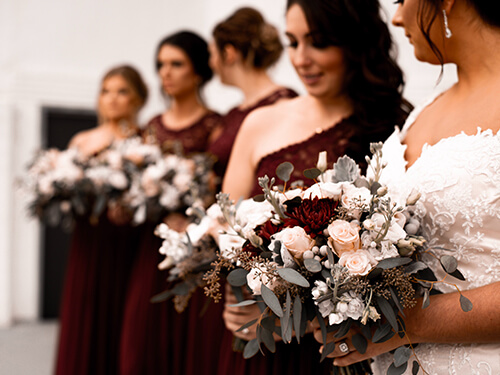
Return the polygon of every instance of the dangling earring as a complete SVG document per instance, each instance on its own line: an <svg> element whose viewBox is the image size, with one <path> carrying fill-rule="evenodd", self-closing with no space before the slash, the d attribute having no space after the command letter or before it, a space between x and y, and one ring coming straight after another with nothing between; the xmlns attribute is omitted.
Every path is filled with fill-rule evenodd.
<svg viewBox="0 0 500 375"><path fill-rule="evenodd" d="M452 34L452 33L448 25L448 20L447 15L445 10L444 9L442 10L443 14L444 24L445 32L445 36L447 39L451 38Z"/></svg>

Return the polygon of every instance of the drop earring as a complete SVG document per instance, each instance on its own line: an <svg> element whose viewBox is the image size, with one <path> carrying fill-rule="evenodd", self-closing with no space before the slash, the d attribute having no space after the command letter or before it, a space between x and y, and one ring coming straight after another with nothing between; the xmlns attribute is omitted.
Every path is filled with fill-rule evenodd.
<svg viewBox="0 0 500 375"><path fill-rule="evenodd" d="M451 38L452 34L452 33L448 25L448 20L447 15L445 10L444 9L442 10L443 14L444 24L445 32L445 36L447 39Z"/></svg>

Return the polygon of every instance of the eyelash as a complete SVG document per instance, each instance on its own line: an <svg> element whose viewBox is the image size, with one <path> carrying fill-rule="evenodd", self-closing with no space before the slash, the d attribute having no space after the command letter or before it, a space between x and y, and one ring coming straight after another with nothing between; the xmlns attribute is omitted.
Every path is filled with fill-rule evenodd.
<svg viewBox="0 0 500 375"><path fill-rule="evenodd" d="M404 0L398 0L394 1L394 4L403 4L404 2Z"/></svg>

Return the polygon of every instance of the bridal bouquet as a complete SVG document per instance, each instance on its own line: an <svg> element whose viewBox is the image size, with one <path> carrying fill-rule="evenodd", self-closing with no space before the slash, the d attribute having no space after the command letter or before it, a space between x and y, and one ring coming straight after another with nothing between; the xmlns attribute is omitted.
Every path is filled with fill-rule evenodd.
<svg viewBox="0 0 500 375"><path fill-rule="evenodd" d="M226 280L234 287L248 287L254 298L241 301L238 306L259 304L262 312L260 317L242 326L240 331L256 324L257 338L247 343L244 350L244 357L251 357L265 346L272 352L276 349L273 334L277 334L288 344L294 336L299 343L312 319L318 318L325 344L328 332L337 331L336 336L340 338L346 334L353 325L358 325L361 333L353 336L352 343L360 353L365 352L368 340L381 343L396 334L405 335L403 309L415 306L417 297L423 297L423 308L429 304L429 293L437 279L422 258L423 254L433 254L419 234L420 222L414 213L419 194L412 194L402 202L378 181L383 170L381 144L371 144L372 158L366 157L372 177L362 176L359 168L353 160L347 157L340 158L331 170L326 170L326 155L320 155L317 168L305 171L303 175L316 181L310 188L285 188L294 167L289 163L282 163L277 170L277 177L284 181L284 188L275 187L275 178L258 178L264 194L256 198L233 203L226 194L218 194L218 206L227 223L228 229L218 239L220 249L217 260L205 276L207 283L206 294L220 300L219 281L223 270L230 270ZM396 350L390 373L402 373L407 368L412 348L403 347ZM456 267L456 259L449 254L440 258L444 271L456 277L464 279ZM322 359L334 350L334 343L324 345ZM461 306L466 312L472 307L469 301L461 295Z"/></svg>

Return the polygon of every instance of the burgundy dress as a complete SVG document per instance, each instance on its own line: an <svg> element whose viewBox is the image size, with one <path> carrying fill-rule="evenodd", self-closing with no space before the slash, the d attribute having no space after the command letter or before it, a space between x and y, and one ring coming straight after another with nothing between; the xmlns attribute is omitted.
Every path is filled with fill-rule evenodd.
<svg viewBox="0 0 500 375"><path fill-rule="evenodd" d="M140 242L138 255L132 273L127 294L123 326L120 359L120 373L126 375L190 374L215 373L218 359L218 345L213 345L222 339L222 304L214 304L204 295L201 289L194 293L185 312L177 313L171 300L159 303L151 303L149 298L166 289L168 272L159 271L157 267L164 257L158 253L162 240L154 235L153 231L158 223L146 224ZM176 131L167 129L162 122L161 116L154 117L148 125L145 132L147 141L160 143L167 150L176 143L181 143L185 153L206 151L208 139L214 128L220 125L221 118L218 114L211 112L188 128Z"/></svg>
<svg viewBox="0 0 500 375"><path fill-rule="evenodd" d="M209 147L208 151L215 155L217 159L216 163L214 167L216 174L222 178L224 175L235 139L242 123L248 114L252 111L260 107L271 105L282 99L295 97L298 95L293 90L286 88L281 88L264 98L254 105L245 109L241 109L236 107L229 111L224 117L224 126L222 135L213 142Z"/></svg>
<svg viewBox="0 0 500 375"><path fill-rule="evenodd" d="M83 218L77 221L72 237L61 307L59 344L56 365L56 375L112 375L118 373L118 363L120 336L126 288L138 246L139 228L127 226L115 226L103 215L97 225L91 225L88 218Z"/></svg>
<svg viewBox="0 0 500 375"><path fill-rule="evenodd" d="M366 167L365 156L370 154L369 147L370 142L383 141L392 133L394 127L390 126L378 132L371 131L369 132L360 125L354 115L345 119L328 129L317 133L306 140L286 147L270 154L261 159L257 168L256 177L267 175L270 177L275 176L275 169L281 163L287 161L291 162L295 168L290 181L303 180L306 185L311 185L311 181L304 178L302 174L303 170L316 167L319 152L327 151L329 169L337 158L346 154L362 165ZM328 358L321 364L319 350L320 346L311 333L301 339L300 345L293 341L289 344L277 342L275 354L268 352L263 356L260 352L246 361L241 354L232 350L233 334L226 329L221 346L220 361L217 375L258 375L283 374L292 375L315 374L330 374L332 367L332 361ZM263 193L256 180L251 196Z"/></svg>

